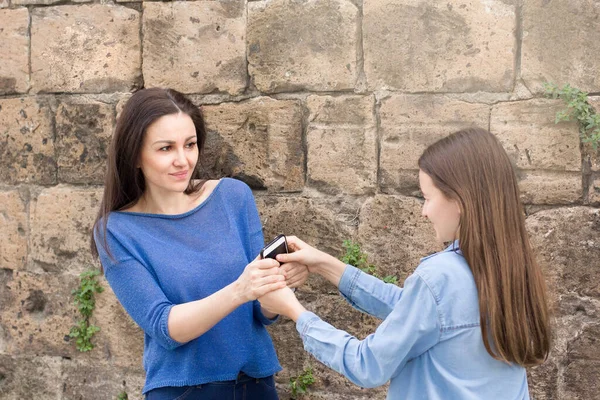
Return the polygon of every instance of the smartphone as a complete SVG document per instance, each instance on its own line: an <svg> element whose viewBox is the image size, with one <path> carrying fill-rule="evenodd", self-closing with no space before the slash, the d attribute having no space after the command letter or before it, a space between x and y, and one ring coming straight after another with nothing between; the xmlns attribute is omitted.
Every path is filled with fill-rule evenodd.
<svg viewBox="0 0 600 400"><path fill-rule="evenodd" d="M261 250L260 255L262 259L269 258L276 259L276 255L288 253L288 249L287 242L285 235L279 235L270 242Z"/></svg>

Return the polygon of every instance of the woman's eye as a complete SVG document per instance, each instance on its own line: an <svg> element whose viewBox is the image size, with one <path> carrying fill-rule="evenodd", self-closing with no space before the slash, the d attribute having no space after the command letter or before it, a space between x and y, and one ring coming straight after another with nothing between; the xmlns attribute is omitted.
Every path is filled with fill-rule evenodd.
<svg viewBox="0 0 600 400"><path fill-rule="evenodd" d="M188 143L187 147L189 148L193 148L196 144L196 142L191 142L189 143Z"/></svg>
<svg viewBox="0 0 600 400"><path fill-rule="evenodd" d="M163 147L162 147L158 150L161 151L167 151L169 150L171 146L165 146Z"/></svg>

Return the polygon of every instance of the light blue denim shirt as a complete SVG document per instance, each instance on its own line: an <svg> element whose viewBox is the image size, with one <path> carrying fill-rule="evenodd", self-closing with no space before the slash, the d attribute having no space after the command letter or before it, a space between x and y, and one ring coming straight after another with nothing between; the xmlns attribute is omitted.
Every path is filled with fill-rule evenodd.
<svg viewBox="0 0 600 400"><path fill-rule="evenodd" d="M304 312L298 319L296 327L303 340L304 348L324 364L346 376L352 382L363 387L378 387L390 381L387 400L412 399L511 399L529 399L526 371L523 367L496 360L489 355L484 346L481 333L477 291L472 274L458 247L458 241L443 251L422 259L417 269L405 282L404 288L384 282L348 265L339 283L339 290L353 307L383 320L375 332L364 339L360 340L330 325L311 312Z"/></svg>

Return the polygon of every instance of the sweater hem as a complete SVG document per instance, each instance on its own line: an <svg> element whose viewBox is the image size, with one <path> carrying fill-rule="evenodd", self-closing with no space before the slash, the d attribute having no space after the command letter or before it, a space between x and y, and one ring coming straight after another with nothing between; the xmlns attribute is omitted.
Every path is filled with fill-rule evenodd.
<svg viewBox="0 0 600 400"><path fill-rule="evenodd" d="M233 380L236 380L239 372L225 374L205 377L194 379L172 380L165 380L145 385L142 390L142 394L144 395L151 390L163 387L173 387L192 386L205 384L213 382ZM242 371L246 374L254 378L263 378L268 377L282 370L282 368L279 364L277 367L262 371Z"/></svg>

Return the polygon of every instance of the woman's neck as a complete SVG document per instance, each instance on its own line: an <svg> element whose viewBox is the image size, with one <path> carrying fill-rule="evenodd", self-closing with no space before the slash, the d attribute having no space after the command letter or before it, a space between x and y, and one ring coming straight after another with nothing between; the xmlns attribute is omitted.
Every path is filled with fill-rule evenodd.
<svg viewBox="0 0 600 400"><path fill-rule="evenodd" d="M138 207L145 213L157 214L174 215L185 213L189 210L190 201L190 197L183 192L156 193L151 190L147 189L138 202Z"/></svg>

